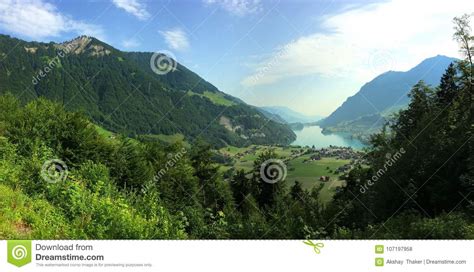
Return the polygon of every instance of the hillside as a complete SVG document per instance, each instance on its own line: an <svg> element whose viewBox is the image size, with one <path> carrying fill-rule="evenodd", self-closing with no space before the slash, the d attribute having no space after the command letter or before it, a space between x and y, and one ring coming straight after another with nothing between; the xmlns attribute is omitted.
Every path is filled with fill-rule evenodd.
<svg viewBox="0 0 474 272"><path fill-rule="evenodd" d="M88 115L97 123L109 130L132 136L145 134L184 135L187 140L201 137L217 146L231 145L240 146L251 144L288 144L294 140L295 135L287 126L270 120L257 110L239 100L220 91L214 86L180 64L171 72L165 75L156 75L149 66L152 53L128 53L120 51L92 37L82 36L70 41L59 44L52 43L27 42L0 34L0 56L3 60L0 64L0 94L11 92L24 103L39 97L43 97L60 103L68 110L80 110Z"/></svg>
<svg viewBox="0 0 474 272"><path fill-rule="evenodd" d="M264 109L259 107L254 107L258 110L268 118L274 121L280 123L285 124L289 123L287 121L277 114L272 113Z"/></svg>
<svg viewBox="0 0 474 272"><path fill-rule="evenodd" d="M456 61L456 59L439 55L432 58L428 58L407 72L391 71L381 74L371 81L362 86L359 92L349 98L329 116L320 123L327 131L332 127L339 126L344 126L349 123L362 124L356 121L363 117L371 117L366 119L374 119L379 120L389 114L408 105L409 101L408 94L412 86L421 80L430 85L434 86L438 85L441 77L450 63ZM383 123L377 121L376 127L380 127ZM362 125L363 129L368 128Z"/></svg>
<svg viewBox="0 0 474 272"><path fill-rule="evenodd" d="M286 107L280 106L268 106L264 107L260 107L260 109L269 113L280 116L280 117L288 123L308 123L315 122L322 119L324 117L320 116L309 116L295 111Z"/></svg>

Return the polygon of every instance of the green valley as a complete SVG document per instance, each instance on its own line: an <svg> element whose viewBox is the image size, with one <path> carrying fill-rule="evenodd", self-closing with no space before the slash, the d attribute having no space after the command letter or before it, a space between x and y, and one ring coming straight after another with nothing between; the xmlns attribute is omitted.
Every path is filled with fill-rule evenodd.
<svg viewBox="0 0 474 272"><path fill-rule="evenodd" d="M304 115L285 107L253 106L222 91L163 52L124 52L91 36L81 36L66 42L34 42L0 34L0 239L90 240L249 239L296 240L356 239L474 239L474 95L473 64L474 38L470 24L471 14L454 18L454 40L463 54L460 60L441 56L428 59L406 72L387 71L365 85L330 116L322 120L307 107ZM336 64L331 71L322 72L333 62L329 57L315 66L303 53L318 51L322 44L311 37L297 40L279 54L271 55L281 62L264 61L254 79L267 77L265 81L242 79L234 89L252 89L256 97L270 105L284 89L308 107L328 107L326 97L311 100L307 90L297 88L303 77L294 71L313 77L315 94L330 85L321 83L327 78L341 82L347 71ZM227 64L235 60L247 70L269 56L254 56L238 46L238 54L217 56L218 72L212 75L221 87L220 74L231 73ZM207 66L208 57L179 35L179 41L166 39L167 47L176 49L189 67ZM213 53L225 46L205 39L205 48ZM295 59L300 62L287 71L283 67ZM327 132L348 133L353 135L324 135L322 128ZM166 59L166 64L156 65L156 59ZM287 89L285 83L294 82L294 88ZM354 140L355 136L364 138L364 143ZM295 51L298 58L287 57ZM422 46L412 51L425 51Z"/></svg>
<svg viewBox="0 0 474 272"><path fill-rule="evenodd" d="M255 160L263 153L270 151L275 153L276 157L284 162L287 173L285 184L289 188L297 181L301 184L302 188L309 190L320 186L324 186L321 192L321 199L323 203L329 202L337 189L343 185L343 176L349 172L354 167L360 165L364 165L364 152L360 151L355 151L349 148L343 148L333 147L321 150L304 147L292 146L288 147L266 146L257 146L253 145L245 148L226 147L219 150L219 153L226 158L226 163L220 167L221 172L226 176L232 175L234 171L242 170L250 174L253 169ZM328 180L322 179L327 176Z"/></svg>

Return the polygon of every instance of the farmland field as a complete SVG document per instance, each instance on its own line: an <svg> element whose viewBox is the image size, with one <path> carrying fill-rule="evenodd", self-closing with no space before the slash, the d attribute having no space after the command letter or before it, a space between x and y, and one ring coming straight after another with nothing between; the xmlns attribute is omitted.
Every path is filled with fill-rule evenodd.
<svg viewBox="0 0 474 272"><path fill-rule="evenodd" d="M256 160L259 154L268 149L272 149L277 155L279 159L284 160L287 168L287 176L285 180L286 186L289 187L293 185L295 181L300 182L303 188L310 190L314 187L324 183L323 187L320 194L322 202L326 203L330 201L335 192L336 188L342 185L343 181L339 179L340 174L336 174L336 170L340 167L350 163L352 160L345 159L341 159L334 157L323 157L319 160L310 160L312 154L294 155L307 152L307 148L293 147L273 147L253 145L245 148L227 147L221 149L220 153L234 158L234 162L233 166L221 166L221 171L226 171L233 167L237 170L243 169L246 173L252 170L254 161ZM320 176L328 176L331 180L324 182L320 181Z"/></svg>

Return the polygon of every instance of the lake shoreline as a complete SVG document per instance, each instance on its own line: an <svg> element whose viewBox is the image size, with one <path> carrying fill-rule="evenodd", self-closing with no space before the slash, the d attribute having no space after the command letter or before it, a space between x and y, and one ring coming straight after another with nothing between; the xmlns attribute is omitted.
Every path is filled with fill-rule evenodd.
<svg viewBox="0 0 474 272"><path fill-rule="evenodd" d="M369 146L358 139L351 137L347 135L343 135L330 133L323 133L323 129L319 126L315 125L316 126L305 126L300 130L293 130L297 137L295 141L290 144L292 146L313 146L316 148L326 148L330 146L351 147L360 150Z"/></svg>

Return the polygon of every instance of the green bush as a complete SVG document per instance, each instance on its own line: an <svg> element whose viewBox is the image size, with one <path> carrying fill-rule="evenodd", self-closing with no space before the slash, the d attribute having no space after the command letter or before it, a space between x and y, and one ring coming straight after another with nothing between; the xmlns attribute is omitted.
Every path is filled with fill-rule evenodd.
<svg viewBox="0 0 474 272"><path fill-rule="evenodd" d="M65 239L72 238L71 227L66 219L59 210L43 199L37 199L28 197L21 192L0 184L0 239Z"/></svg>

